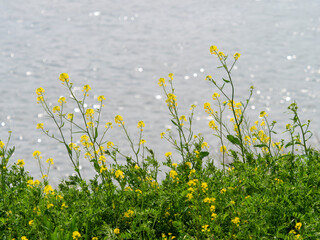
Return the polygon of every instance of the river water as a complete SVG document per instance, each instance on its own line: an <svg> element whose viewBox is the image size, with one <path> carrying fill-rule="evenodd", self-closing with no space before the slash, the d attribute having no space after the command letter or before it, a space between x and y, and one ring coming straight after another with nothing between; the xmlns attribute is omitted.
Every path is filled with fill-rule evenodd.
<svg viewBox="0 0 320 240"><path fill-rule="evenodd" d="M49 103L55 106L59 96L68 96L58 78L60 73L67 72L78 90L85 84L90 84L93 93L88 97L90 107L95 102L94 98L103 94L107 98L101 121L112 121L116 114L122 114L132 138L137 138L137 122L143 120L146 125L144 133L148 146L154 149L159 159L164 159L164 153L173 149L160 138L160 133L171 125L163 94L157 83L159 77L165 77L171 72L175 74L174 81L181 113L187 113L191 104L199 105L195 112L195 132L202 132L209 143L211 149L214 153L217 148L208 125L208 118L203 109L203 103L211 100L211 96L215 89L205 79L206 75L220 76L222 73L214 56L210 55L209 49L210 45L216 45L227 54L232 55L236 52L240 52L241 56L234 70L233 75L237 90L237 100L244 100L251 85L255 85L254 96L248 113L255 121L260 111L265 110L269 113L269 118L278 122L279 129L283 130L290 116L285 110L292 101L297 101L302 119L312 119L311 128L315 134L319 136L320 72L320 2L316 0L259 0L234 0L218 1L212 0L194 1L190 0L180 1L165 0L159 1L133 0L128 1L78 0L10 1L0 0L0 82L1 90L0 113L0 139L5 141L8 135L8 130L12 131L11 145L17 146L11 164L18 159L25 159L27 169L34 177L39 177L39 168L31 153L36 150L41 151L44 158L53 157L56 162L50 174L52 181L63 178L73 172L64 148L35 128L37 123L44 122L46 129L53 129L53 125L36 102L35 88L41 87L45 89ZM114 127L107 138L118 144L123 151L129 151L129 145L119 128ZM91 166L82 160L82 172L87 177L92 176Z"/></svg>

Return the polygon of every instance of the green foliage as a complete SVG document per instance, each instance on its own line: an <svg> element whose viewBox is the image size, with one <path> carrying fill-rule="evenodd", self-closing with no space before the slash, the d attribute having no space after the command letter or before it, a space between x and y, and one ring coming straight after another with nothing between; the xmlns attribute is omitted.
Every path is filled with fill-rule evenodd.
<svg viewBox="0 0 320 240"><path fill-rule="evenodd" d="M81 118L77 119L63 110L67 100L62 97L58 99L59 104L52 109L49 108L42 88L37 89L38 101L58 128L59 136L52 135L40 122L37 126L46 135L64 146L76 174L62 181L55 190L49 184L48 175L53 159L47 159L48 167L44 175L41 153L36 150L33 155L38 161L43 180L34 180L24 168L23 159L9 166L8 162L14 152L14 148L8 148L9 143L0 142L1 174L0 217L0 239L48 239L53 240L76 239L287 239L320 239L320 153L306 144L312 134L309 130L310 120L305 125L300 120L297 106L294 102L289 108L293 115L291 124L287 124L285 132L290 134L289 140L274 141L274 132L275 121L269 124L266 112L260 112L260 120L251 125L245 114L252 95L252 86L249 91L249 97L243 102L237 102L231 71L241 54L236 53L230 68L227 64L228 57L213 45L209 51L218 57L227 76L220 81L206 77L221 92L212 94L216 105L214 111L209 102L204 104L205 111L213 118L208 124L220 142L222 169L217 167L215 158L209 150L209 146L201 134L195 135L191 129L195 105L191 106L189 115L181 115L173 85L173 74L169 74L168 88L164 77L158 80L167 98L166 102L174 128L161 133L161 137L167 140L177 152L180 159L173 157L171 152L166 153L166 161L161 165L153 150L147 147L143 135L144 121L137 122L138 138L133 140L122 117L117 114L115 122L127 138L133 154L123 154L119 146L107 140L107 131L113 127L109 121L103 130L99 129L103 96L99 96L100 108L96 110L86 108L85 101L91 88L87 84L83 88L83 97L77 97L73 92L73 83L69 82L69 76L65 73L60 75L60 79L71 96L71 100L80 110ZM96 173L88 182L82 179L79 163L84 160L90 161ZM228 108L234 118L227 121L225 117ZM118 164L118 158L125 159L125 164ZM233 160L228 164L224 163L227 157ZM82 145L75 145L79 138ZM159 175L163 175L163 180L159 182Z"/></svg>

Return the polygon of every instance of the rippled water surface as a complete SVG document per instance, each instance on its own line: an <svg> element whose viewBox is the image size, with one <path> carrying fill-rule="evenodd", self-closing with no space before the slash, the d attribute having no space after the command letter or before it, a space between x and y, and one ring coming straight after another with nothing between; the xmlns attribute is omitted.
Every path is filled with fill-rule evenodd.
<svg viewBox="0 0 320 240"><path fill-rule="evenodd" d="M11 160L25 159L27 169L35 176L39 176L37 163L32 156L33 150L40 150L45 158L51 157L55 159L55 167L51 173L51 178L61 178L73 172L64 148L35 129L37 122L43 122L48 129L53 129L53 125L36 102L35 88L43 87L52 106L56 104L58 97L63 95L68 97L58 78L60 73L67 72L80 93L80 87L89 83L94 93L89 96L89 106L95 103L94 98L102 94L106 96L106 104L103 114L103 121L112 121L116 114L122 115L132 136L137 136L136 122L143 119L147 127L144 132L148 145L155 150L160 159L168 149L168 145L161 140L159 134L167 128L170 122L161 90L157 84L157 80L171 72L175 74L174 82L181 110L187 112L191 104L197 104L195 130L204 133L214 151L215 145L207 125L208 120L203 110L203 103L211 100L211 94L215 91L209 83L204 80L206 75L221 76L217 61L209 52L209 45L216 45L226 53L232 54L238 51L242 54L233 73L236 83L238 100L244 100L251 85L255 86L254 95L249 114L254 120L261 110L267 110L271 120L278 120L279 128L283 129L289 118L285 108L294 100L298 102L302 118L312 120L312 130L319 135L320 71L320 2L316 0L295 0L269 1L237 0L215 1L211 0L197 1L153 1L139 0L121 1L85 0L71 1L53 0L7 1L1 0L0 5L0 78L1 90L0 113L0 138L5 141L8 130L12 130L12 145L16 145L16 153ZM129 145L118 128L114 128L108 138L118 144L124 151L128 151ZM83 160L83 172L88 178L92 174L90 165Z"/></svg>

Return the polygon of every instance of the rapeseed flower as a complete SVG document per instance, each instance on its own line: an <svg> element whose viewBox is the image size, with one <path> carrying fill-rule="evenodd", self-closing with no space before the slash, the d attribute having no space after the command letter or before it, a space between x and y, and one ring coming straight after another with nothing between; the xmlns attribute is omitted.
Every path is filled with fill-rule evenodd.
<svg viewBox="0 0 320 240"><path fill-rule="evenodd" d="M209 125L210 128L214 130L218 130L218 127L216 125L214 120L211 120L208 125Z"/></svg>
<svg viewBox="0 0 320 240"><path fill-rule="evenodd" d="M121 170L117 170L115 173L115 177L118 178L119 178L123 179L124 178L124 174Z"/></svg>
<svg viewBox="0 0 320 240"><path fill-rule="evenodd" d="M174 74L173 73L169 73L168 76L171 80L172 82Z"/></svg>
<svg viewBox="0 0 320 240"><path fill-rule="evenodd" d="M233 221L231 222L238 225L240 221L240 218L239 217L236 217L230 221Z"/></svg>
<svg viewBox="0 0 320 240"><path fill-rule="evenodd" d="M2 148L2 150L5 146L4 142L0 140L0 148Z"/></svg>
<svg viewBox="0 0 320 240"><path fill-rule="evenodd" d="M169 173L170 177L174 179L175 179L178 174L175 170L171 170Z"/></svg>
<svg viewBox="0 0 320 240"><path fill-rule="evenodd" d="M41 87L37 89L36 90L36 94L39 96L44 95L42 94L46 91Z"/></svg>
<svg viewBox="0 0 320 240"><path fill-rule="evenodd" d="M202 227L202 232L210 232L210 229L208 229L209 225L205 225L203 226Z"/></svg>
<svg viewBox="0 0 320 240"><path fill-rule="evenodd" d="M64 97L60 97L58 100L58 101L60 104L61 105L64 103L66 103L66 98Z"/></svg>
<svg viewBox="0 0 320 240"><path fill-rule="evenodd" d="M164 132L160 133L160 135L161 138L162 140L165 134L165 132Z"/></svg>
<svg viewBox="0 0 320 240"><path fill-rule="evenodd" d="M145 125L143 121L139 121L137 125L137 128L139 128L141 129L142 132L144 130L141 128L145 127Z"/></svg>
<svg viewBox="0 0 320 240"><path fill-rule="evenodd" d="M142 139L141 139L139 144L141 145L147 142L145 141L147 140Z"/></svg>
<svg viewBox="0 0 320 240"><path fill-rule="evenodd" d="M162 86L166 86L165 81L165 79L164 78L160 78L158 81L158 85L161 87Z"/></svg>
<svg viewBox="0 0 320 240"><path fill-rule="evenodd" d="M216 53L218 50L217 46L210 46L210 53L212 54L216 54Z"/></svg>
<svg viewBox="0 0 320 240"><path fill-rule="evenodd" d="M300 222L296 223L295 228L295 229L300 230L301 226L302 228L302 224L303 223Z"/></svg>
<svg viewBox="0 0 320 240"><path fill-rule="evenodd" d="M60 106L54 106L52 110L53 112L53 113L61 111L60 110Z"/></svg>
<svg viewBox="0 0 320 240"><path fill-rule="evenodd" d="M233 57L234 57L235 60L239 60L237 59L239 58L241 54L239 53L235 53Z"/></svg>
<svg viewBox="0 0 320 240"><path fill-rule="evenodd" d="M213 100L217 100L218 97L220 97L220 94L215 92L212 96Z"/></svg>
<svg viewBox="0 0 320 240"><path fill-rule="evenodd" d="M221 152L225 153L227 150L226 145L225 147L224 145L220 147L220 152Z"/></svg>
<svg viewBox="0 0 320 240"><path fill-rule="evenodd" d="M104 100L106 100L104 96L102 95L100 96L98 96L97 100L101 102Z"/></svg>
<svg viewBox="0 0 320 240"><path fill-rule="evenodd" d="M107 142L107 147L108 149L114 146L114 143L110 141Z"/></svg>
<svg viewBox="0 0 320 240"><path fill-rule="evenodd" d="M94 110L89 108L89 109L86 110L85 114L87 119L92 118L95 112L94 111Z"/></svg>
<svg viewBox="0 0 320 240"><path fill-rule="evenodd" d="M32 224L33 226L34 220L30 220L28 223L31 227Z"/></svg>
<svg viewBox="0 0 320 240"><path fill-rule="evenodd" d="M52 158L48 158L46 161L46 163L50 163L52 166L54 163Z"/></svg>
<svg viewBox="0 0 320 240"><path fill-rule="evenodd" d="M82 92L85 92L85 95L88 91L92 90L91 89L90 85L84 85L84 88L83 86Z"/></svg>
<svg viewBox="0 0 320 240"><path fill-rule="evenodd" d="M36 127L38 129L43 129L43 125L45 124L42 123L38 123Z"/></svg>
<svg viewBox="0 0 320 240"><path fill-rule="evenodd" d="M165 156L168 157L172 155L172 152L169 152L165 153Z"/></svg>
<svg viewBox="0 0 320 240"><path fill-rule="evenodd" d="M24 165L25 164L23 159L19 159L19 161L18 159L16 165L20 167L23 167Z"/></svg>
<svg viewBox="0 0 320 240"><path fill-rule="evenodd" d="M78 240L77 239L81 238L81 234L77 231L74 231L72 235L72 237L74 240Z"/></svg>
<svg viewBox="0 0 320 240"><path fill-rule="evenodd" d="M66 73L61 73L59 77L59 79L63 82L69 82L69 75Z"/></svg>
<svg viewBox="0 0 320 240"><path fill-rule="evenodd" d="M115 228L114 231L115 234L120 234L120 229L119 228Z"/></svg>
<svg viewBox="0 0 320 240"><path fill-rule="evenodd" d="M201 145L201 148L203 148L207 147L208 149L208 143L207 142L203 142Z"/></svg>
<svg viewBox="0 0 320 240"><path fill-rule="evenodd" d="M115 118L115 123L119 124L120 127L122 123L123 125L124 123L122 116L118 115L116 115Z"/></svg>
<svg viewBox="0 0 320 240"><path fill-rule="evenodd" d="M49 194L49 193L54 191L51 185L46 185L44 188L44 192L45 194Z"/></svg>
<svg viewBox="0 0 320 240"><path fill-rule="evenodd" d="M42 153L39 151L34 151L33 153L33 157L36 158L40 157L41 158L40 154Z"/></svg>

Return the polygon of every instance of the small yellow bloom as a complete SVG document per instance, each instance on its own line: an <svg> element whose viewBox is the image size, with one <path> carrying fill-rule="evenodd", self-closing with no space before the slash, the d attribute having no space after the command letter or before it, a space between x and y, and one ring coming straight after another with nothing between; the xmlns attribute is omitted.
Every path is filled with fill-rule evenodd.
<svg viewBox="0 0 320 240"><path fill-rule="evenodd" d="M104 96L102 95L100 97L99 95L97 99L99 100L97 101L103 102L101 101L106 100Z"/></svg>
<svg viewBox="0 0 320 240"><path fill-rule="evenodd" d="M164 132L160 133L160 135L161 138L162 140L165 134L165 132Z"/></svg>
<svg viewBox="0 0 320 240"><path fill-rule="evenodd" d="M94 237L90 240L98 240L98 237Z"/></svg>
<svg viewBox="0 0 320 240"><path fill-rule="evenodd" d="M89 109L86 110L85 114L87 119L92 118L95 112L94 111L94 110L89 108Z"/></svg>
<svg viewBox="0 0 320 240"><path fill-rule="evenodd" d="M124 213L124 217L129 218L133 216L134 215L134 211L130 209L128 211Z"/></svg>
<svg viewBox="0 0 320 240"><path fill-rule="evenodd" d="M54 206L54 204L50 203L46 205L48 206L47 207L48 209Z"/></svg>
<svg viewBox="0 0 320 240"><path fill-rule="evenodd" d="M84 85L84 86L82 90L84 93L85 91L85 95L88 91L92 90L91 89L90 85Z"/></svg>
<svg viewBox="0 0 320 240"><path fill-rule="evenodd" d="M37 158L40 157L41 158L40 154L42 153L39 151L34 151L33 153L33 157Z"/></svg>
<svg viewBox="0 0 320 240"><path fill-rule="evenodd" d="M139 121L137 125L137 128L141 128L141 131L144 126L145 128L145 125L143 121Z"/></svg>
<svg viewBox="0 0 320 240"><path fill-rule="evenodd" d="M54 106L52 110L53 112L53 113L61 111L60 110L60 106Z"/></svg>
<svg viewBox="0 0 320 240"><path fill-rule="evenodd" d="M166 86L165 81L165 79L164 78L160 78L158 81L158 85L161 87L162 86Z"/></svg>
<svg viewBox="0 0 320 240"><path fill-rule="evenodd" d="M289 234L296 234L296 231L295 230L291 230L290 229Z"/></svg>
<svg viewBox="0 0 320 240"><path fill-rule="evenodd" d="M168 76L171 80L172 82L174 74L173 73L169 73Z"/></svg>
<svg viewBox="0 0 320 240"><path fill-rule="evenodd" d="M121 170L117 170L115 173L115 177L118 178L123 179L124 178L124 174Z"/></svg>
<svg viewBox="0 0 320 240"><path fill-rule="evenodd" d="M139 193L137 194L142 194L142 191L140 189L136 189L135 192Z"/></svg>
<svg viewBox="0 0 320 240"><path fill-rule="evenodd" d="M107 147L108 149L114 146L114 143L110 141L107 142Z"/></svg>
<svg viewBox="0 0 320 240"><path fill-rule="evenodd" d="M216 125L214 120L211 120L208 125L209 125L210 128L214 130L217 130L218 129Z"/></svg>
<svg viewBox="0 0 320 240"><path fill-rule="evenodd" d="M224 152L223 153L227 152L227 150L226 145L225 147L224 145L220 147L220 152Z"/></svg>
<svg viewBox="0 0 320 240"><path fill-rule="evenodd" d="M212 54L216 54L216 53L218 50L217 46L211 46L210 49L210 53Z"/></svg>
<svg viewBox="0 0 320 240"><path fill-rule="evenodd" d="M113 128L112 123L111 122L107 122L105 126L107 128Z"/></svg>
<svg viewBox="0 0 320 240"><path fill-rule="evenodd" d="M201 148L206 148L204 147L208 148L208 143L207 142L203 142L201 145Z"/></svg>
<svg viewBox="0 0 320 240"><path fill-rule="evenodd" d="M205 225L203 226L202 227L202 232L210 232L210 229L208 229L209 225Z"/></svg>
<svg viewBox="0 0 320 240"><path fill-rule="evenodd" d="M235 204L235 201L230 201L230 204L233 205Z"/></svg>
<svg viewBox="0 0 320 240"><path fill-rule="evenodd" d="M44 193L49 194L49 193L54 191L52 187L50 186L52 185L48 185L44 187Z"/></svg>
<svg viewBox="0 0 320 240"><path fill-rule="evenodd" d="M66 82L64 81L68 82L69 80L69 75L66 73L61 73L59 77L59 78L62 82Z"/></svg>
<svg viewBox="0 0 320 240"><path fill-rule="evenodd" d="M58 101L60 104L61 105L64 103L66 103L66 98L64 97L60 97L58 100Z"/></svg>
<svg viewBox="0 0 320 240"><path fill-rule="evenodd" d="M211 216L211 220L214 220L216 218L217 214L216 213L212 213Z"/></svg>
<svg viewBox="0 0 320 240"><path fill-rule="evenodd" d="M235 60L239 60L237 59L239 58L241 54L239 53L235 53L233 57L234 57Z"/></svg>
<svg viewBox="0 0 320 240"><path fill-rule="evenodd" d="M215 92L212 96L213 100L217 100L218 97L220 97L220 94Z"/></svg>
<svg viewBox="0 0 320 240"><path fill-rule="evenodd" d="M43 129L43 125L45 124L42 123L38 123L36 127L38 129Z"/></svg>
<svg viewBox="0 0 320 240"><path fill-rule="evenodd" d="M170 177L174 179L175 179L178 174L175 170L171 170L169 173Z"/></svg>
<svg viewBox="0 0 320 240"><path fill-rule="evenodd" d="M120 127L122 123L123 124L124 124L122 116L118 115L116 115L115 118L115 123L119 124Z"/></svg>
<svg viewBox="0 0 320 240"><path fill-rule="evenodd" d="M220 190L221 194L225 193L227 190L224 188Z"/></svg>
<svg viewBox="0 0 320 240"><path fill-rule="evenodd" d="M46 163L50 163L52 166L54 163L52 158L48 158L46 161Z"/></svg>
<svg viewBox="0 0 320 240"><path fill-rule="evenodd" d="M302 224L303 223L300 222L296 223L295 228L295 229L300 230L301 226L302 228Z"/></svg>
<svg viewBox="0 0 320 240"><path fill-rule="evenodd" d="M231 220L234 224L239 224L240 220L240 218L239 217L235 217L235 218Z"/></svg>
<svg viewBox="0 0 320 240"><path fill-rule="evenodd" d="M204 183L201 183L202 191L205 192L208 190L208 184L206 182L202 182Z"/></svg>
<svg viewBox="0 0 320 240"><path fill-rule="evenodd" d="M145 142L146 144L146 140L142 139L140 141L140 145L144 144Z"/></svg>
<svg viewBox="0 0 320 240"><path fill-rule="evenodd" d="M190 108L190 110L192 110L197 107L196 106L195 104L192 104Z"/></svg>
<svg viewBox="0 0 320 240"><path fill-rule="evenodd" d="M94 127L94 123L92 122L88 122L87 124L87 128L92 127Z"/></svg>
<svg viewBox="0 0 320 240"><path fill-rule="evenodd" d="M0 140L0 148L2 148L2 150L5 146L4 142Z"/></svg>
<svg viewBox="0 0 320 240"><path fill-rule="evenodd" d="M265 116L266 116L266 112L265 111L261 111L259 117L262 118Z"/></svg>
<svg viewBox="0 0 320 240"><path fill-rule="evenodd" d="M165 156L168 157L172 155L172 152L169 152L165 153Z"/></svg>
<svg viewBox="0 0 320 240"><path fill-rule="evenodd" d="M172 167L176 168L177 167L177 163L172 163Z"/></svg>
<svg viewBox="0 0 320 240"><path fill-rule="evenodd" d="M19 159L19 161L18 159L16 165L20 166L18 167L23 167L24 165L25 164L23 159Z"/></svg>
<svg viewBox="0 0 320 240"><path fill-rule="evenodd" d="M73 120L74 116L74 114L73 113L69 113L67 116L67 117L69 120Z"/></svg>
<svg viewBox="0 0 320 240"><path fill-rule="evenodd" d="M27 223L31 226L34 222L34 220L31 220Z"/></svg>
<svg viewBox="0 0 320 240"><path fill-rule="evenodd" d="M37 89L36 88L36 93L38 96L43 95L43 93L46 91L41 87Z"/></svg>
<svg viewBox="0 0 320 240"><path fill-rule="evenodd" d="M216 207L213 205L210 206L210 211L213 212L215 211Z"/></svg>
<svg viewBox="0 0 320 240"><path fill-rule="evenodd" d="M187 200L191 200L193 197L192 193L189 193L185 196L189 199Z"/></svg>
<svg viewBox="0 0 320 240"><path fill-rule="evenodd" d="M22 236L21 239L22 240L28 240L26 236Z"/></svg>
<svg viewBox="0 0 320 240"><path fill-rule="evenodd" d="M74 240L78 240L77 239L81 238L81 234L77 231L74 231L72 235L72 237Z"/></svg>
<svg viewBox="0 0 320 240"><path fill-rule="evenodd" d="M187 162L185 163L190 169L192 167L192 163L191 162Z"/></svg>

